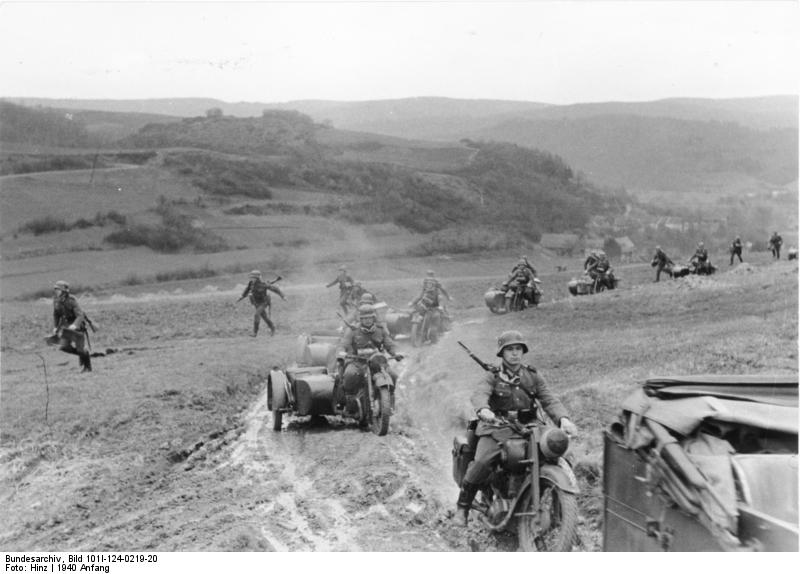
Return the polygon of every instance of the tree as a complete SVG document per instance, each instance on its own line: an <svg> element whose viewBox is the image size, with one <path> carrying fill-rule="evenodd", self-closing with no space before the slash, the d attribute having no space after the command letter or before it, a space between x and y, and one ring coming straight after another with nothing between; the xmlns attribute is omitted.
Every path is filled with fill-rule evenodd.
<svg viewBox="0 0 800 574"><path fill-rule="evenodd" d="M221 118L223 117L223 113L222 109L218 107L214 107L207 110L206 111L206 117L209 118Z"/></svg>

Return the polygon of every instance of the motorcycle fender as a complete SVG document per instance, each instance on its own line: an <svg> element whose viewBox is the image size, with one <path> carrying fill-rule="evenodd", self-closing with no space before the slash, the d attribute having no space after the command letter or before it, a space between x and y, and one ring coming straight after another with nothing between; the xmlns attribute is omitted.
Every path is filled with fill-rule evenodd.
<svg viewBox="0 0 800 574"><path fill-rule="evenodd" d="M565 492L573 494L579 494L579 489L576 478L568 463L560 458L558 464L543 464L540 470L540 477L544 480L548 481L556 487Z"/></svg>
<svg viewBox="0 0 800 574"><path fill-rule="evenodd" d="M373 375L373 382L376 388L381 388L386 387L391 388L394 386L394 382L392 378L389 374L381 372Z"/></svg>

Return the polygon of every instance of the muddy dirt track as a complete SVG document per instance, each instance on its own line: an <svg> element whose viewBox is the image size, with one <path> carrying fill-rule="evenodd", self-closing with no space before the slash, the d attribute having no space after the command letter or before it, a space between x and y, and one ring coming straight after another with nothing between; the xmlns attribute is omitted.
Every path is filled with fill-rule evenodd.
<svg viewBox="0 0 800 574"><path fill-rule="evenodd" d="M449 523L457 491L450 475L451 440L469 412L468 398L481 371L454 342L461 339L487 360L493 359L494 336L501 330L518 327L531 339L535 350L530 358L573 412L582 432L572 449L582 491L579 551L600 549L600 432L635 381L656 372L697 372L698 364L716 372L796 371L797 287L795 266L785 263L769 267L769 275L744 271L680 283L645 284L648 268L629 270L626 280L641 272L641 286L592 297L547 299L543 307L510 316L491 316L478 297L487 281L473 277L445 283L456 299L454 328L435 346L413 351L405 341L396 412L387 436L379 437L336 419L287 419L281 432L272 432L264 382L271 366L291 363L298 334L331 325L336 293L319 288L286 289L288 303L277 301L273 313L280 329L275 337L247 337L252 311L215 292L195 297L108 298L88 307L101 326L94 349L115 351L95 358L95 373L79 376L73 358L49 349L28 349L22 342L39 340L51 310L46 303L8 303L3 308L2 467L0 498L6 519L0 529L0 545L6 550L109 550L470 551L515 550L514 535L490 535L473 520L467 532ZM417 283L383 285L378 293L397 306L415 294ZM35 350L47 361L49 386L47 421L43 419L44 390L41 361ZM700 314L706 319L688 336L684 326ZM657 300L671 310L654 318ZM564 281L544 283L551 295ZM712 342L701 348L697 338Z"/></svg>

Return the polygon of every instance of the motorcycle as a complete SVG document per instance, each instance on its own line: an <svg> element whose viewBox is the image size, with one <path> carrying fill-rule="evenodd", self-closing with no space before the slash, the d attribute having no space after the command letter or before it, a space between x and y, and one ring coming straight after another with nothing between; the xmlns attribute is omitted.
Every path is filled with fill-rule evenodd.
<svg viewBox="0 0 800 574"><path fill-rule="evenodd" d="M383 354L373 349L360 349L356 355L348 354L343 358L360 363L365 367L363 370L365 381L354 395L346 395L343 387L339 393L335 387L344 385L343 375L344 368L339 369L334 386L333 399L334 403L333 408L334 414L356 419L361 427L370 427L373 432L379 436L387 434L390 420L395 408L395 384L388 370L388 360ZM337 404L337 395L344 395L344 405Z"/></svg>
<svg viewBox="0 0 800 574"><path fill-rule="evenodd" d="M689 260L690 267L688 271L692 274L701 275L712 275L717 269L711 262L710 260L706 260L705 262L701 262L694 257Z"/></svg>
<svg viewBox="0 0 800 574"><path fill-rule="evenodd" d="M568 289L573 296L599 293L605 290L612 290L616 288L619 281L613 274L613 269L610 267L604 271L598 272L593 278L589 273L585 273L584 276L578 279L572 278L568 284Z"/></svg>
<svg viewBox="0 0 800 574"><path fill-rule="evenodd" d="M578 515L577 495L579 490L575 476L569 463L562 456L568 450L569 440L565 432L538 419L526 424L498 417L498 428L509 427L514 433L513 437L501 443L501 454L488 483L480 492L480 499L473 502L472 509L479 512L484 523L493 531L516 530L520 547L525 551L570 551L576 539ZM455 436L452 454L453 477L460 488L468 466L473 459L478 439L475 435L477 419L468 423L466 436Z"/></svg>
<svg viewBox="0 0 800 574"><path fill-rule="evenodd" d="M419 302L415 307L415 311L412 317L411 331L410 336L411 342L414 347L420 347L426 342L433 344L437 342L440 335L442 323L443 315L442 309L438 306L432 307L427 307Z"/></svg>
<svg viewBox="0 0 800 574"><path fill-rule="evenodd" d="M540 303L543 293L541 282L537 277L525 284L516 287L505 283L498 288L494 287L488 290L484 295L484 302L492 313L498 314L502 314L506 312L506 294L509 289L513 289L513 293L509 307L509 311L521 311L531 306L535 307Z"/></svg>

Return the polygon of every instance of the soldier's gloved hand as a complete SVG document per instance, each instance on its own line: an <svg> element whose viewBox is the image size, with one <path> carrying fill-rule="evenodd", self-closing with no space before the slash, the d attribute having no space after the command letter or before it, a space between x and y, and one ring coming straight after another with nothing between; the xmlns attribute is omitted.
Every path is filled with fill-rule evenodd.
<svg viewBox="0 0 800 574"><path fill-rule="evenodd" d="M569 418L563 417L560 422L560 428L569 436L577 436L578 432L577 426L568 419Z"/></svg>
<svg viewBox="0 0 800 574"><path fill-rule="evenodd" d="M491 409L487 408L483 408L478 411L477 415L478 415L479 419L485 422L493 422L496 420L496 416Z"/></svg>
<svg viewBox="0 0 800 574"><path fill-rule="evenodd" d="M53 335L57 335L58 333L58 327L54 327L53 331Z"/></svg>
<svg viewBox="0 0 800 574"><path fill-rule="evenodd" d="M67 329L72 330L76 330L76 325L75 323L68 325Z"/></svg>

